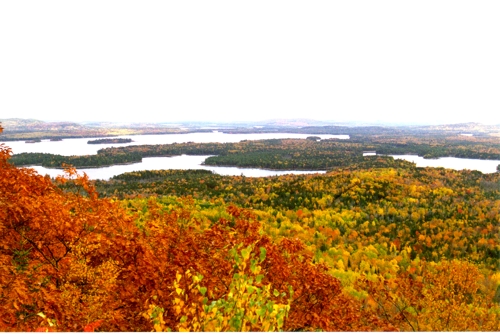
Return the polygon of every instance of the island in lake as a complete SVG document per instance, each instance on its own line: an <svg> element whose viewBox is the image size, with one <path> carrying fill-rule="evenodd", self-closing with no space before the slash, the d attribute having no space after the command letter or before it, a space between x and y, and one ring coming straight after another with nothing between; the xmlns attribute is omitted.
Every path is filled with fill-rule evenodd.
<svg viewBox="0 0 500 334"><path fill-rule="evenodd" d="M103 138L105 139L90 140L86 143L89 144L115 144L128 143L132 142L132 139L128 138Z"/></svg>

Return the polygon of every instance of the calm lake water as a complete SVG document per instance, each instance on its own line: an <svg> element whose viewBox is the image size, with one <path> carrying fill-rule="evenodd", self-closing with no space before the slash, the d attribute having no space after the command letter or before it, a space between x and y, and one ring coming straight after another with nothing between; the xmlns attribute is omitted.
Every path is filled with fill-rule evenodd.
<svg viewBox="0 0 500 334"><path fill-rule="evenodd" d="M490 160L472 159L462 158L446 157L435 159L425 159L416 155L388 155L395 158L409 161L415 163L417 167L440 167L458 170L466 169L473 170L477 170L483 173L495 173L498 165L500 165L500 160ZM368 152L364 152L362 156L373 156L378 155L373 151Z"/></svg>
<svg viewBox="0 0 500 334"><path fill-rule="evenodd" d="M233 134L218 132L210 132L206 133L199 133L177 134L124 136L112 137L115 138L129 138L133 140L133 143L115 144L87 144L87 141L99 138L89 138L65 139L62 141L54 141L44 140L38 143L26 143L23 141L11 141L4 143L11 148L14 154L24 153L25 152L58 154L67 156L74 155L87 155L96 154L99 149L110 147L115 147L137 145L150 145L180 143L192 142L199 143L217 142L221 143L238 142L244 140L253 140L274 139L293 138L304 139L310 136L316 136L322 139L329 139L333 138L344 139L349 139L349 135L316 135L310 134L276 133L242 134Z"/></svg>
<svg viewBox="0 0 500 334"><path fill-rule="evenodd" d="M289 138L305 138L309 136L317 136L323 139L337 138L342 139L349 139L349 135L322 135L279 133L247 134L232 134L217 132L199 133L155 135L121 136L117 138L131 138L134 142L122 144L107 144L91 145L86 142L94 138L68 139L52 142L47 140L39 143L26 143L22 141L7 142L6 145L12 148L13 153L34 152L67 155L79 155L96 154L100 148L136 145L149 145L194 142L202 143L211 142L238 142L242 140L278 139ZM125 165L117 165L108 167L85 169L79 169L80 172L84 172L92 179L107 179L122 173L143 170L172 169L201 169L210 170L221 175L244 175L250 177L258 177L289 174L299 174L322 173L326 171L296 171L292 170L282 171L247 168L206 166L201 165L208 156L191 156L184 155L172 157L160 157L144 158L142 162ZM500 160L490 160L451 158L427 159L413 155L391 155L397 159L402 159L414 162L420 167L440 167L456 169L467 169L478 170L484 173L494 173ZM47 174L53 177L63 174L61 170L44 168L40 166L31 166L41 174ZM365 155L375 155L375 152L365 152Z"/></svg>

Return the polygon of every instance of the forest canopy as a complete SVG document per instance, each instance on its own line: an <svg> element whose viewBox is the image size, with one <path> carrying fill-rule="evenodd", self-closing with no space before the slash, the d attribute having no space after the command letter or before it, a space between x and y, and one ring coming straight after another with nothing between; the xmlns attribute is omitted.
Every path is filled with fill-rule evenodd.
<svg viewBox="0 0 500 334"><path fill-rule="evenodd" d="M457 171L441 168L417 168L414 164L378 157L355 160L347 153L338 167L326 174L292 175L260 178L222 176L206 171L141 171L119 175L108 181L92 181L72 168L66 168L66 176L53 179L39 175L32 169L14 167L10 148L0 143L0 331L317 331L500 331L500 244L500 173L485 174L469 170ZM337 154L345 143L308 140L285 140L273 142L244 142L231 145L180 145L107 149L99 152L100 157L159 152L170 154L184 150L220 150L218 156L244 159L230 149L243 148L250 160L257 159L257 153L292 155L286 161L299 164L313 158L310 164L321 164L321 158ZM362 152L365 148L353 142L348 152ZM306 149L294 157L297 146Z"/></svg>

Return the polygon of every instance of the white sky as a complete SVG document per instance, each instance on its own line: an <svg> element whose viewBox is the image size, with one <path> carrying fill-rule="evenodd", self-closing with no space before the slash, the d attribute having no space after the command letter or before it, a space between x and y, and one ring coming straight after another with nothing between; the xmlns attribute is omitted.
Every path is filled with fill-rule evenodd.
<svg viewBox="0 0 500 334"><path fill-rule="evenodd" d="M42 1L0 0L0 119L13 117L77 121L224 121L263 120L273 118L306 118L339 121L356 120L431 123L453 123L473 121L500 125L500 1L421 0L417 1L294 1L250 0L206 1L128 1L124 0Z"/></svg>

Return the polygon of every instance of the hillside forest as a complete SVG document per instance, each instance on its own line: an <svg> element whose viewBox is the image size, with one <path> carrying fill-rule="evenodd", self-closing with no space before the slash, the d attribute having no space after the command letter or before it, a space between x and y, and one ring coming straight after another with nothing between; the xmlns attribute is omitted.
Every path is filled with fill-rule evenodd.
<svg viewBox="0 0 500 334"><path fill-rule="evenodd" d="M118 175L109 180L89 180L87 176L78 174L74 166L90 162L84 156L62 161L57 157L13 155L7 144L0 145L0 331L500 331L500 172L486 174L476 171L417 167L412 163L383 156L362 156L365 150L392 152L399 149L433 157L448 155L498 159L500 150L494 139L484 138L436 137L353 137L347 142L314 139L257 141L228 144L181 144L111 148L98 152L97 157L122 158L183 154L214 154L205 164L292 169L328 170L324 173L267 177L223 176L204 170L171 170L139 171ZM20 167L24 158L44 160L46 164L65 169L65 176L54 179L37 174L33 169ZM99 159L94 157L90 164L97 166Z"/></svg>

